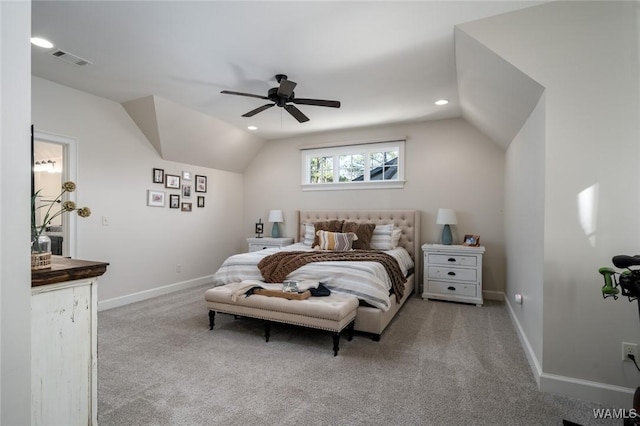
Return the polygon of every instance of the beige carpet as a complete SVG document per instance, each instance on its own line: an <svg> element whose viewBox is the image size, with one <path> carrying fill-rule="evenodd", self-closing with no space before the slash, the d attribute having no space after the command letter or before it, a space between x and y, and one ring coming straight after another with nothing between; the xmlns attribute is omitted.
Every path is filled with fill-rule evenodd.
<svg viewBox="0 0 640 426"><path fill-rule="evenodd" d="M411 298L386 330L379 343L357 334L350 343L343 338L339 355L334 358L330 333L274 324L269 343L264 342L262 321L217 314L215 330L209 331L204 286L98 313L99 364L99 397L98 416L100 425L449 425L561 425L564 418L584 425L611 424L593 420L593 404L538 392L531 372L505 307L502 303L489 302L483 307Z"/></svg>

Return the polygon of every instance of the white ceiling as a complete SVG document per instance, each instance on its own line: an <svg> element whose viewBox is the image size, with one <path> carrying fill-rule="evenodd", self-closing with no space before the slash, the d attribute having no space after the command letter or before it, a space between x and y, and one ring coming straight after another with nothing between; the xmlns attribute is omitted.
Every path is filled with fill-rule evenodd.
<svg viewBox="0 0 640 426"><path fill-rule="evenodd" d="M53 50L32 47L32 71L34 75L121 103L153 94L204 113L242 129L251 124L259 126L258 135L266 139L282 138L311 132L385 124L457 117L461 115L457 89L454 47L454 25L539 4L539 1L519 1L325 2L247 2L197 1L193 2L147 1L34 1L32 5L32 35L44 37L56 44ZM298 107L312 120L300 124L281 108L271 108L249 119L240 116L266 102L260 99L220 94L223 89L266 95L268 88L277 86L274 75L281 72L297 83L296 97L340 100L341 109L302 105ZM63 62L49 53L57 48L91 61L92 65L80 67ZM433 103L440 98L450 99L449 106L437 107Z"/></svg>

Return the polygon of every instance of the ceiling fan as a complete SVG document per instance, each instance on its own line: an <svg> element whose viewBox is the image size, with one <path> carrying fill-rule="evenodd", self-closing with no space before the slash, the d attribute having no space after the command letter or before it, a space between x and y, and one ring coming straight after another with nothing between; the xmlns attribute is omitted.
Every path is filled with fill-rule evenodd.
<svg viewBox="0 0 640 426"><path fill-rule="evenodd" d="M275 77L280 86L269 89L267 96L258 95L240 92L224 90L220 93L225 94L244 96L267 100L273 102L257 108L242 115L244 117L251 117L259 113L276 105L283 108L299 122L302 123L310 119L295 106L290 104L322 106L325 107L340 108L340 101L314 99L296 98L293 91L297 83L290 80L283 74L277 74Z"/></svg>

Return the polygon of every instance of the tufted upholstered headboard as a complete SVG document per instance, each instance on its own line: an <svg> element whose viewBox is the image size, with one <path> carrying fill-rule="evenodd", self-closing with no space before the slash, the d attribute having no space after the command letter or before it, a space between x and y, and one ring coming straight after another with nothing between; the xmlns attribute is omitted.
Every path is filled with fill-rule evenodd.
<svg viewBox="0 0 640 426"><path fill-rule="evenodd" d="M402 234L398 244L407 250L414 260L416 277L420 277L420 267L421 263L419 258L420 248L420 212L416 210L300 210L298 213L298 234L295 241L302 241L304 238L304 223L311 223L319 221L338 219L360 223L388 224L392 223L402 230Z"/></svg>

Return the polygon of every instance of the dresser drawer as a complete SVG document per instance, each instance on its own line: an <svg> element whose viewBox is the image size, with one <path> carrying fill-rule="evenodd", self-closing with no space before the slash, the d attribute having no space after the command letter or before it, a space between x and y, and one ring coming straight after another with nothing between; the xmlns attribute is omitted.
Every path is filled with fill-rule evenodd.
<svg viewBox="0 0 640 426"><path fill-rule="evenodd" d="M469 284L455 283L436 281L428 281L428 288L429 292L433 293L437 293L445 295L458 296L477 297L477 290L478 286L474 284Z"/></svg>
<svg viewBox="0 0 640 426"><path fill-rule="evenodd" d="M431 279L447 280L464 281L477 281L477 269L468 269L448 267L434 266L428 266L428 278Z"/></svg>
<svg viewBox="0 0 640 426"><path fill-rule="evenodd" d="M441 265L460 266L466 266L473 267L477 266L477 257L475 256L456 255L436 254L428 254L428 263L431 264Z"/></svg>

